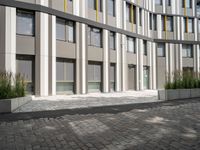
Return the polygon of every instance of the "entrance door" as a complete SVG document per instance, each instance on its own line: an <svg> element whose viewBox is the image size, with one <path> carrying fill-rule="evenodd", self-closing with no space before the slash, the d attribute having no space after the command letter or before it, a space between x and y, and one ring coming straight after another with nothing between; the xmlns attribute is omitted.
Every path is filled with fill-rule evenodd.
<svg viewBox="0 0 200 150"><path fill-rule="evenodd" d="M149 89L149 67L144 67L143 76L143 88L145 89Z"/></svg>
<svg viewBox="0 0 200 150"><path fill-rule="evenodd" d="M131 90L135 90L136 88L136 83L135 85L136 77L136 70L134 65L128 65L128 89Z"/></svg>

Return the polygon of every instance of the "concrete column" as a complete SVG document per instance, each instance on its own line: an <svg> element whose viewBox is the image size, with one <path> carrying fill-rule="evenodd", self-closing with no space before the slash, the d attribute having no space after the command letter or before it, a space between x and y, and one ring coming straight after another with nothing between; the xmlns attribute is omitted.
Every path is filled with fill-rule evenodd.
<svg viewBox="0 0 200 150"><path fill-rule="evenodd" d="M49 44L48 39L49 35L48 33L49 29L49 25L48 22L49 18L48 14L43 13L39 12L36 12L36 51L36 95L43 96L48 96L48 89L49 68L48 60L49 62Z"/></svg>
<svg viewBox="0 0 200 150"><path fill-rule="evenodd" d="M122 35L122 56L121 54L122 62L121 60L122 64L122 91L126 91L127 87L126 89L127 85L127 56L126 55L127 51L126 53L127 47L127 40L125 35Z"/></svg>
<svg viewBox="0 0 200 150"><path fill-rule="evenodd" d="M180 66L179 70L182 71L183 70L183 66L182 63L183 65L182 52L182 44L179 44L179 60L178 58L179 62L179 68Z"/></svg>
<svg viewBox="0 0 200 150"><path fill-rule="evenodd" d="M166 43L165 44L165 52L166 60L165 58L166 70L165 69L166 73L167 81L169 78L169 56L170 58L169 53L169 49L168 45L170 44Z"/></svg>
<svg viewBox="0 0 200 150"><path fill-rule="evenodd" d="M56 95L56 16L51 15L50 17L49 15L49 94L54 95Z"/></svg>
<svg viewBox="0 0 200 150"><path fill-rule="evenodd" d="M127 30L126 29L126 16L127 18L126 13L126 1L123 1L123 7L122 5L123 9L123 16L125 17L122 18L123 20L122 19L123 23L123 29Z"/></svg>
<svg viewBox="0 0 200 150"><path fill-rule="evenodd" d="M194 59L193 57L194 63L194 71L197 72L200 70L198 69L199 67L199 62L198 64L199 60L199 54L198 49L199 51L198 45L193 45L193 50L194 56L193 54Z"/></svg>
<svg viewBox="0 0 200 150"><path fill-rule="evenodd" d="M198 27L199 27L198 23L198 19L196 18L194 18L194 29L195 41L198 41Z"/></svg>
<svg viewBox="0 0 200 150"><path fill-rule="evenodd" d="M148 61L150 69L149 76L149 84L150 82L149 87L151 90L153 87L153 71L152 60L153 56L152 43L148 41L147 42L147 46L148 52L147 50L148 55L148 59L149 63Z"/></svg>
<svg viewBox="0 0 200 150"><path fill-rule="evenodd" d="M140 51L139 46L139 39L137 38L135 39L136 51L136 90L140 90L140 80L139 82L140 78L140 72L139 74L140 70L140 64L139 66L140 58L139 60L140 56L140 52L138 51Z"/></svg>
<svg viewBox="0 0 200 150"><path fill-rule="evenodd" d="M139 52L138 50L139 60L139 90L143 90L143 68L144 70L143 65L143 48L144 50L143 44L143 40L141 39L140 38L138 44Z"/></svg>
<svg viewBox="0 0 200 150"><path fill-rule="evenodd" d="M157 55L156 50L156 43L152 43L152 89L156 89L157 88L156 85L157 84L156 81L157 77L156 79L156 67L157 69L156 64L156 59Z"/></svg>
<svg viewBox="0 0 200 150"><path fill-rule="evenodd" d="M121 5L125 3L124 2L120 0L116 0L115 3L116 3L115 6L116 4L115 10L116 8L116 24L117 28L122 28L122 19L127 18L124 16L124 18L122 18L122 14L123 12L124 14L123 9L122 7L117 7L119 6L123 6Z"/></svg>
<svg viewBox="0 0 200 150"><path fill-rule="evenodd" d="M166 13L166 1L164 0L162 0L163 8L163 13Z"/></svg>
<svg viewBox="0 0 200 150"><path fill-rule="evenodd" d="M184 40L185 39L184 36L184 21L183 17L180 17L180 35L179 33L180 37L180 40Z"/></svg>
<svg viewBox="0 0 200 150"><path fill-rule="evenodd" d="M197 56L196 61L196 70L199 74L200 70L200 63L199 65L200 61L200 51L199 53L200 49L199 45L196 45L196 58Z"/></svg>
<svg viewBox="0 0 200 150"><path fill-rule="evenodd" d="M80 63L81 79L81 94L86 94L87 92L87 66L88 62L87 57L87 38L86 40L87 34L87 25L81 23L80 26Z"/></svg>
<svg viewBox="0 0 200 150"><path fill-rule="evenodd" d="M121 68L121 63L122 65L121 60L121 45L122 47L121 42L121 35L118 33L116 33L116 56L117 54L116 59L116 91L121 91L121 71L122 73Z"/></svg>
<svg viewBox="0 0 200 150"><path fill-rule="evenodd" d="M107 0L102 0L102 4L103 8L102 6L103 10L103 24L106 24L107 20Z"/></svg>
<svg viewBox="0 0 200 150"><path fill-rule="evenodd" d="M78 13L80 13L79 8L80 10L80 4L79 0L73 0L73 14L77 16L81 15Z"/></svg>
<svg viewBox="0 0 200 150"><path fill-rule="evenodd" d="M109 85L110 81L109 80L109 75L110 71L109 70L110 64L109 57L110 59L109 54L109 42L108 44L109 40L109 31L104 29L103 32L103 92L109 92L110 88L109 87L110 83Z"/></svg>
<svg viewBox="0 0 200 150"><path fill-rule="evenodd" d="M169 54L170 57L168 57L169 70L168 68L170 76L170 81L174 80L173 79L173 75L172 77L174 71L173 66L173 60L174 56L172 55L174 55L173 48L174 45L170 43L168 45L169 50L168 48Z"/></svg>
<svg viewBox="0 0 200 150"><path fill-rule="evenodd" d="M161 19L161 15L157 15L157 31L159 40L161 37L162 39L162 26Z"/></svg>
<svg viewBox="0 0 200 150"><path fill-rule="evenodd" d="M16 73L16 8L0 6L0 17L2 21L0 28L0 71L4 71L11 72L14 74Z"/></svg>

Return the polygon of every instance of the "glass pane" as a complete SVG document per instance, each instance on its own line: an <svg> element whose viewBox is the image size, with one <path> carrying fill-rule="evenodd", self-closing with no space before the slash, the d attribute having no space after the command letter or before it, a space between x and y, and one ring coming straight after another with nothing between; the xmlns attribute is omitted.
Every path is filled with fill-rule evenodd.
<svg viewBox="0 0 200 150"><path fill-rule="evenodd" d="M72 91L74 90L74 83L72 82L57 82L56 85L56 91L59 92Z"/></svg>
<svg viewBox="0 0 200 150"><path fill-rule="evenodd" d="M115 5L114 4L114 0L108 0L108 14L112 16L114 16L114 9Z"/></svg>
<svg viewBox="0 0 200 150"><path fill-rule="evenodd" d="M63 81L64 79L64 62L62 61L57 61L56 64L56 77L57 81Z"/></svg>
<svg viewBox="0 0 200 150"><path fill-rule="evenodd" d="M75 35L74 28L74 23L70 21L69 21L67 25L68 29L68 41L70 42L74 42L74 33Z"/></svg>
<svg viewBox="0 0 200 150"><path fill-rule="evenodd" d="M66 40L65 31L66 31L65 26L65 20L61 19L57 19L56 26L56 38L59 40Z"/></svg>
<svg viewBox="0 0 200 150"><path fill-rule="evenodd" d="M101 88L101 83L99 82L88 82L88 90L92 90L91 89L95 90L99 90L100 92Z"/></svg>
<svg viewBox="0 0 200 150"><path fill-rule="evenodd" d="M34 14L30 12L31 13L23 11L18 11L17 14L17 34L30 35L34 35L35 33L34 34L35 29Z"/></svg>

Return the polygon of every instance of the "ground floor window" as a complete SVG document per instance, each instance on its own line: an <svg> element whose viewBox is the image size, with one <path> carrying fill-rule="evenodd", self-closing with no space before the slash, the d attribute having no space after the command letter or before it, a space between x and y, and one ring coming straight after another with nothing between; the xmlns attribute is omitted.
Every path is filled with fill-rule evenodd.
<svg viewBox="0 0 200 150"><path fill-rule="evenodd" d="M35 90L35 83L34 85L35 77L35 58L34 56L24 55L17 55L16 60L16 73L17 73L23 76L25 80L26 86L26 90L28 94L34 94Z"/></svg>
<svg viewBox="0 0 200 150"><path fill-rule="evenodd" d="M75 85L75 61L73 60L71 60L63 58L57 58L56 61L56 89L57 93L74 93Z"/></svg>
<svg viewBox="0 0 200 150"><path fill-rule="evenodd" d="M91 92L101 91L102 89L102 64L98 62L89 62L88 65L88 91Z"/></svg>
<svg viewBox="0 0 200 150"><path fill-rule="evenodd" d="M116 83L115 80L116 82L115 68L115 64L110 64L110 87L111 91L115 91L116 89Z"/></svg>
<svg viewBox="0 0 200 150"><path fill-rule="evenodd" d="M150 75L149 67L148 66L144 66L143 69L143 88L145 89L149 89L149 73Z"/></svg>

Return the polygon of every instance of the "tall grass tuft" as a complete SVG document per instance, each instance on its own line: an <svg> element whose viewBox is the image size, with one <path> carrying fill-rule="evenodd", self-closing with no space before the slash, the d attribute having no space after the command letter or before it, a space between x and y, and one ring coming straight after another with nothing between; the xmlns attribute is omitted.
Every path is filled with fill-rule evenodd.
<svg viewBox="0 0 200 150"><path fill-rule="evenodd" d="M4 73L6 72L1 72L0 75L0 99L7 99L11 98L24 97L26 95L25 90L26 92L26 87L23 76L22 76L19 74L14 75L13 73L8 72Z"/></svg>
<svg viewBox="0 0 200 150"><path fill-rule="evenodd" d="M200 75L198 73L190 71L185 71L181 72L179 71L175 71L171 76L171 81L169 77L167 77L168 80L165 85L165 89L185 89L200 88Z"/></svg>

